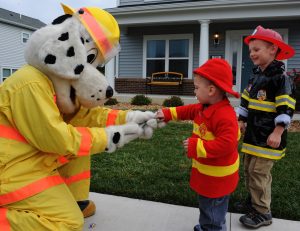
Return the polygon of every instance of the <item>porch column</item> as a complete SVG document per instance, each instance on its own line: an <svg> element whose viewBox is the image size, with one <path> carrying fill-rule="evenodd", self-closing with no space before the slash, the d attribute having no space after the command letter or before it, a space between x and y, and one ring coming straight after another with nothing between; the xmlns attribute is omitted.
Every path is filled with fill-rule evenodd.
<svg viewBox="0 0 300 231"><path fill-rule="evenodd" d="M115 89L115 57L113 58L107 63L106 62L105 69L105 75L110 86L114 89Z"/></svg>
<svg viewBox="0 0 300 231"><path fill-rule="evenodd" d="M209 26L210 20L201 20L199 21L201 25L200 32L200 38L199 55L199 66L206 62L208 60L209 56Z"/></svg>

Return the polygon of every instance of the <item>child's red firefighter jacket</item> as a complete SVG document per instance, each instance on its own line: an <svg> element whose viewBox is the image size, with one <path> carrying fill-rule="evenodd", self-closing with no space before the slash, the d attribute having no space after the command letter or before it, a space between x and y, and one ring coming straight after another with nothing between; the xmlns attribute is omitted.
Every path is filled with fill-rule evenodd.
<svg viewBox="0 0 300 231"><path fill-rule="evenodd" d="M165 121L174 120L193 120L193 131L188 143L188 157L192 159L192 167L190 179L190 184L191 188L201 195L211 198L218 198L232 193L235 189L238 183L239 177L238 172L239 166L238 143L239 130L236 115L227 98L206 108L201 104L195 104L165 109L163 111L165 117Z"/></svg>

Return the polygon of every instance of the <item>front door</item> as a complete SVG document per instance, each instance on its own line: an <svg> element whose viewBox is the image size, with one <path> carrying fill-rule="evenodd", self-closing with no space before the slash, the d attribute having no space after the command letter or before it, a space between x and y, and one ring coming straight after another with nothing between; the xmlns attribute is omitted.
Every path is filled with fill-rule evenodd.
<svg viewBox="0 0 300 231"><path fill-rule="evenodd" d="M243 42L242 49L242 58L241 75L241 83L240 92L241 92L245 89L248 84L249 79L252 73L252 69L254 68L254 65L249 56L249 52L248 45L247 45L244 43ZM244 39L247 36L243 36L243 41Z"/></svg>

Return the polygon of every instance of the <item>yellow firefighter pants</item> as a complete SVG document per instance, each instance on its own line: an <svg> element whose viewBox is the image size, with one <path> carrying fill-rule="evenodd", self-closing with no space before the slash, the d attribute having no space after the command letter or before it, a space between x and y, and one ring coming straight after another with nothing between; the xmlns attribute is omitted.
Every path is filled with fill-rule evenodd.
<svg viewBox="0 0 300 231"><path fill-rule="evenodd" d="M81 231L83 228L84 221L82 213L68 188L64 183L50 188L38 194L18 202L3 206L8 209L6 216L10 226L10 231L22 231L20 230L29 231Z"/></svg>
<svg viewBox="0 0 300 231"><path fill-rule="evenodd" d="M272 179L271 170L274 164L274 160L269 159L255 156L247 154L244 154L244 171L246 187L247 190L251 196L251 203L254 208L259 212L264 214L271 211L271 187Z"/></svg>
<svg viewBox="0 0 300 231"><path fill-rule="evenodd" d="M61 176L65 179L70 179L75 178L76 180L75 181L71 181L68 185L69 189L73 195L76 201L79 201L88 199L89 194L90 182L90 178L81 178L82 173L85 173L90 171L90 156L83 156L79 158L72 159L66 164L60 167L58 170ZM77 179L76 176L80 176Z"/></svg>

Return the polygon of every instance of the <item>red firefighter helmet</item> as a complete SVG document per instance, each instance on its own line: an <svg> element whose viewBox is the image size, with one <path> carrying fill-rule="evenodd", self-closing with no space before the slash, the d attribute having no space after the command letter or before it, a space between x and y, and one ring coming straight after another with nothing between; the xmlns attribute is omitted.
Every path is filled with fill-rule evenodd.
<svg viewBox="0 0 300 231"><path fill-rule="evenodd" d="M266 29L261 26L257 26L252 35L248 36L244 39L244 42L248 45L251 40L254 39L258 39L263 40L269 42L278 46L280 50L276 56L276 60L281 60L288 59L294 56L295 52L293 48L284 42L281 36L278 32L275 31L270 29Z"/></svg>

